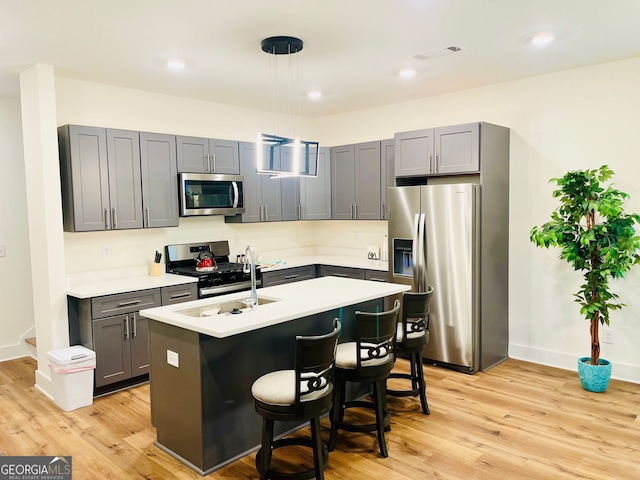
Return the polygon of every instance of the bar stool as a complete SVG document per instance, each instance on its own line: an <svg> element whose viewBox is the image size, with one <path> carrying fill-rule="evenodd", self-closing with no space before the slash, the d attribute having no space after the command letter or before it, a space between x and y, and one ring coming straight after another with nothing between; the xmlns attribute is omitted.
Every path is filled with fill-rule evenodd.
<svg viewBox="0 0 640 480"><path fill-rule="evenodd" d="M322 444L320 432L320 417L331 409L334 380L334 371L336 348L341 323L335 318L333 331L325 335L317 336L296 336L296 347L295 366L293 370L281 370L268 373L260 377L253 383L251 391L254 398L256 412L263 417L262 442L256 456L256 467L262 480L270 479L275 480L285 479L306 480L313 478L323 480L328 460L328 449ZM299 472L291 473L280 472L270 468L273 450L281 447L296 445L312 448L315 468ZM284 438L274 441L274 421L306 421L310 420L311 438Z"/></svg>
<svg viewBox="0 0 640 480"><path fill-rule="evenodd" d="M396 355L401 356L408 356L410 365L410 373L401 373L391 372L388 378L399 378L411 381L411 388L406 390L386 389L386 394L390 396L402 397L411 396L419 396L423 413L429 416L430 412L426 396L426 384L424 378L422 351L424 347L429 341L429 316L432 296L434 291L433 286L429 286L426 292L417 293L403 292L401 322L398 323L396 341Z"/></svg>
<svg viewBox="0 0 640 480"><path fill-rule="evenodd" d="M365 432L376 431L380 452L383 457L389 457L384 434L385 430L385 418L388 426L388 417L385 405L385 382L394 365L394 346L400 305L400 301L396 300L393 310L379 313L355 312L355 341L338 344L336 356L336 378L333 405L331 413L331 430L327 450L334 451L338 429L357 432ZM355 401L345 402L346 382L359 382L370 383L373 387L372 401ZM343 421L345 409L353 407L368 408L375 410L376 420L374 424L354 424Z"/></svg>

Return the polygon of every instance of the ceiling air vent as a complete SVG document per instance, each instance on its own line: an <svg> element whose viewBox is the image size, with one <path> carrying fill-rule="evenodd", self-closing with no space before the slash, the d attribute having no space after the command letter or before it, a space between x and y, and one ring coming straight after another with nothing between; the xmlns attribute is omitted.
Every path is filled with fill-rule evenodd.
<svg viewBox="0 0 640 480"><path fill-rule="evenodd" d="M464 50L464 48L456 44L448 46L435 49L422 53L414 55L412 58L419 60L426 60L452 54Z"/></svg>

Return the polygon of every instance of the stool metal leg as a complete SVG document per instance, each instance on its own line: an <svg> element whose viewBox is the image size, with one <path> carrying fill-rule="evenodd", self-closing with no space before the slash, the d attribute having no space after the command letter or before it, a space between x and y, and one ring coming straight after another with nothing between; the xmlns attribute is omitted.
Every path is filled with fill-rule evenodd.
<svg viewBox="0 0 640 480"><path fill-rule="evenodd" d="M415 354L415 362L416 376L418 381L420 398L422 409L424 414L430 415L430 411L428 405L426 397L426 384L424 378L423 363L422 356L420 352Z"/></svg>
<svg viewBox="0 0 640 480"><path fill-rule="evenodd" d="M384 415L384 387L385 382L383 380L374 383L373 388L374 392L375 410L376 414L377 436L381 455L386 458L388 454L385 438Z"/></svg>
<svg viewBox="0 0 640 480"><path fill-rule="evenodd" d="M330 413L331 421L331 426L330 435L328 443L328 451L333 451L335 447L338 427L338 423L343 421L344 417L345 387L346 389L345 382L337 379L334 385L334 399L332 408Z"/></svg>
<svg viewBox="0 0 640 480"><path fill-rule="evenodd" d="M260 474L260 480L267 480L268 476L267 475L270 465L272 456L272 448L274 428L274 421L263 417L262 441L262 445L256 456L256 467Z"/></svg>
<svg viewBox="0 0 640 480"><path fill-rule="evenodd" d="M312 443L313 447L315 475L316 480L324 480L323 451L322 453L323 447L321 437L321 430L319 417L315 417L310 420Z"/></svg>

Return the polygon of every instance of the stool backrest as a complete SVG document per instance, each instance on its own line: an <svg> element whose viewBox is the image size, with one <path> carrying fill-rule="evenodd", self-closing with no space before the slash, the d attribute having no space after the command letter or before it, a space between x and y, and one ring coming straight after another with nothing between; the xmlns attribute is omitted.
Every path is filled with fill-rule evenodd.
<svg viewBox="0 0 640 480"><path fill-rule="evenodd" d="M331 403L334 379L335 359L336 349L341 326L339 319L334 319L334 330L328 334L317 336L296 336L296 352L295 365L296 385L295 404L297 409L302 409L302 405L306 402L324 400Z"/></svg>
<svg viewBox="0 0 640 480"><path fill-rule="evenodd" d="M433 286L429 286L426 292L404 292L402 299L402 314L401 321L402 329L401 342L404 347L416 346L427 343L428 339L429 318L432 298L434 290Z"/></svg>
<svg viewBox="0 0 640 480"><path fill-rule="evenodd" d="M372 372L391 370L395 361L394 350L400 306L400 301L396 300L393 309L385 312L373 313L356 311L355 334L357 361L356 370L363 374L365 370Z"/></svg>

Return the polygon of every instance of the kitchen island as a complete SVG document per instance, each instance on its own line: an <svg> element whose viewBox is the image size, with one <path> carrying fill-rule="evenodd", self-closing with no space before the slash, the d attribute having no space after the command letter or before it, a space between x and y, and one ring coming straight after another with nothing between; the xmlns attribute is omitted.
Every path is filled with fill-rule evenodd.
<svg viewBox="0 0 640 480"><path fill-rule="evenodd" d="M301 282L258 289L258 297L263 303L256 309L246 308L238 301L248 296L247 292L227 295L141 311L141 315L150 318L151 371L150 377L152 421L157 431L156 445L203 475L207 474L257 449L260 445L262 420L255 410L250 390L253 382L263 374L276 370L294 368L295 335L319 335L331 331L334 317L342 320L341 342L353 338L354 311L381 311L384 297L407 291L409 286L335 277L323 277ZM297 429L301 425L278 423L276 435ZM243 313L230 313L235 308Z"/></svg>

